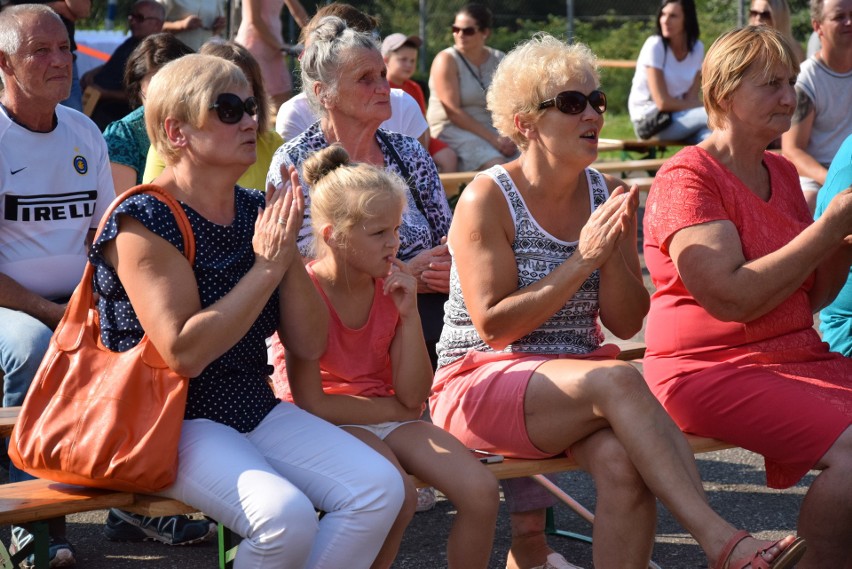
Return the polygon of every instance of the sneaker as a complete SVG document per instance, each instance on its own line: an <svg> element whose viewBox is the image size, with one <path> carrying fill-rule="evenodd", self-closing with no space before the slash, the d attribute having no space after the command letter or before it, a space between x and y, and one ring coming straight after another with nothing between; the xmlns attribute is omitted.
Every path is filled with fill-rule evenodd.
<svg viewBox="0 0 852 569"><path fill-rule="evenodd" d="M417 488L417 501L416 512L422 512L430 510L434 508L437 500L434 488L431 487Z"/></svg>
<svg viewBox="0 0 852 569"><path fill-rule="evenodd" d="M75 549L66 539L51 536L49 542L49 568L70 568L76 566L75 555ZM28 545L35 538L32 534L23 528L15 525L11 530L12 536L9 553L13 555ZM31 554L23 560L19 566L23 569L34 569L35 565L35 561L34 554Z"/></svg>
<svg viewBox="0 0 852 569"><path fill-rule="evenodd" d="M104 534L107 539L113 541L122 541L139 542L147 540L154 540L169 545L187 545L206 541L218 532L216 523L205 519L196 520L182 515L152 518L134 514L121 510L113 508L109 512L104 529Z"/></svg>

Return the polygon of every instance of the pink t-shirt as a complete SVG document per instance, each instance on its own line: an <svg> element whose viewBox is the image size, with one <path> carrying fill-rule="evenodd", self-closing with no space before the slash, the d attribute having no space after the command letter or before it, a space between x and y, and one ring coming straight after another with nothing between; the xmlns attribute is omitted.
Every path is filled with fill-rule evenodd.
<svg viewBox="0 0 852 569"><path fill-rule="evenodd" d="M687 147L671 158L656 176L646 204L644 220L644 255L656 291L653 295L646 330L647 351L645 362L645 375L651 386L685 374L701 370L721 361L752 360L759 358L767 363L794 348L817 348L821 340L814 330L808 292L813 283L813 276L809 277L796 292L770 312L749 323L719 321L713 317L694 299L682 281L666 247L667 240L680 229L712 221L725 220L735 224L746 260L759 258L777 250L788 243L812 222L798 182L796 170L788 160L767 151L762 159L771 177L771 197L765 202L744 186L742 182L708 153L699 147Z"/></svg>
<svg viewBox="0 0 852 569"><path fill-rule="evenodd" d="M306 269L326 304L330 315L327 348L320 360L320 366L323 389L327 394L357 395L367 397L388 397L394 395L390 350L391 344L395 336L399 313L392 299L383 293L383 279L375 279L375 292L369 317L364 326L358 329L349 328L342 321L318 282L310 263ZM284 348L276 335L273 344L274 386L277 397L292 402L284 359Z"/></svg>

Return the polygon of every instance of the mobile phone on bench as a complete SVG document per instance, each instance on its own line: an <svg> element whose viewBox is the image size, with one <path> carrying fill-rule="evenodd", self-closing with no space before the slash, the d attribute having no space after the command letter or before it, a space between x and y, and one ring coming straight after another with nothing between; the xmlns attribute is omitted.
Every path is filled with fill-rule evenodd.
<svg viewBox="0 0 852 569"><path fill-rule="evenodd" d="M503 455L491 453L477 449L470 449L482 463L496 463L501 462L505 459Z"/></svg>

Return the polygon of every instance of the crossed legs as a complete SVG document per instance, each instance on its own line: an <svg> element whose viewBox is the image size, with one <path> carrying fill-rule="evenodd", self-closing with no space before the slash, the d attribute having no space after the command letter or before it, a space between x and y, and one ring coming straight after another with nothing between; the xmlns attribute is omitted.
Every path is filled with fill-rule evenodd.
<svg viewBox="0 0 852 569"><path fill-rule="evenodd" d="M598 485L598 516L603 515L607 523L597 522L595 529L594 559L596 567L636 568L646 567L653 541L656 517L653 508L653 496L658 497L680 523L695 537L713 565L736 529L709 508L691 450L685 438L648 389L641 375L629 364L612 361L581 361L566 359L555 359L542 364L532 376L527 387L524 404L526 427L531 441L542 451L557 454L571 448L583 466L589 469ZM753 539L745 539L734 551L731 559L738 559L758 547ZM610 492L621 496L619 502L611 498ZM606 467L598 464L601 459L611 462ZM622 526L629 522L629 532Z"/></svg>

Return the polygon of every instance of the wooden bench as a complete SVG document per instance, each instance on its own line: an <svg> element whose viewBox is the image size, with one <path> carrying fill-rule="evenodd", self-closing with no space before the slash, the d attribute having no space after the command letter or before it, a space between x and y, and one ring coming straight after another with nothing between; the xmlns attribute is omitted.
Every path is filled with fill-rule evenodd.
<svg viewBox="0 0 852 569"><path fill-rule="evenodd" d="M17 565L24 556L35 553L35 569L48 569L48 537L46 520L55 517L116 507L149 517L169 516L197 512L195 508L172 499L140 494L85 488L60 484L44 480L29 481L0 485L0 525L31 523L30 527L35 537L31 547L12 555L12 561ZM590 523L594 522L594 515L546 478L545 474L577 470L580 466L571 458L565 456L538 460L511 459L485 465L500 480L530 476L536 480ZM232 566L239 538L219 524L219 569L225 569ZM695 454L731 448L732 446L717 440L687 435L687 439ZM424 482L414 479L417 486L425 486Z"/></svg>
<svg viewBox="0 0 852 569"><path fill-rule="evenodd" d="M598 148L599 152L620 152L622 159L629 159L635 154L640 154L643 158L650 159L659 158L663 156L669 148L679 148L685 145L682 142L664 141L652 138L647 140L633 139L607 139L599 138Z"/></svg>
<svg viewBox="0 0 852 569"><path fill-rule="evenodd" d="M107 509L115 507L148 517L159 517L195 513L196 509L177 500L144 494L93 489L66 485L40 479L0 485L0 525L17 525L28 523L35 538L29 547L11 557L15 566L30 553L35 554L35 569L47 569L49 540L46 519L72 514ZM594 523L594 515L548 479L546 474L576 470L580 468L573 458L562 456L539 460L505 459L501 462L486 465L498 480L525 477L533 478L589 523ZM231 568L240 538L219 523L218 538L218 565L220 569ZM733 448L728 444L717 440L686 434L687 439L695 454ZM644 343L627 341L618 343L622 349L618 359L629 361L641 359L645 352ZM8 437L17 418L20 408L0 408L0 435ZM552 529L552 511L548 513L550 532L590 541L590 538ZM412 477L418 487L428 486L424 482ZM0 549L6 549L0 542Z"/></svg>
<svg viewBox="0 0 852 569"><path fill-rule="evenodd" d="M613 161L602 161L594 163L590 166L603 173L612 174L623 178L627 184L631 180L637 180L641 188L650 187L648 181L665 162L663 158L646 159ZM466 171L462 172L443 173L439 175L443 188L448 199L456 198L467 184L468 185L479 172L475 171ZM645 171L649 176L637 177L626 177L630 172Z"/></svg>

